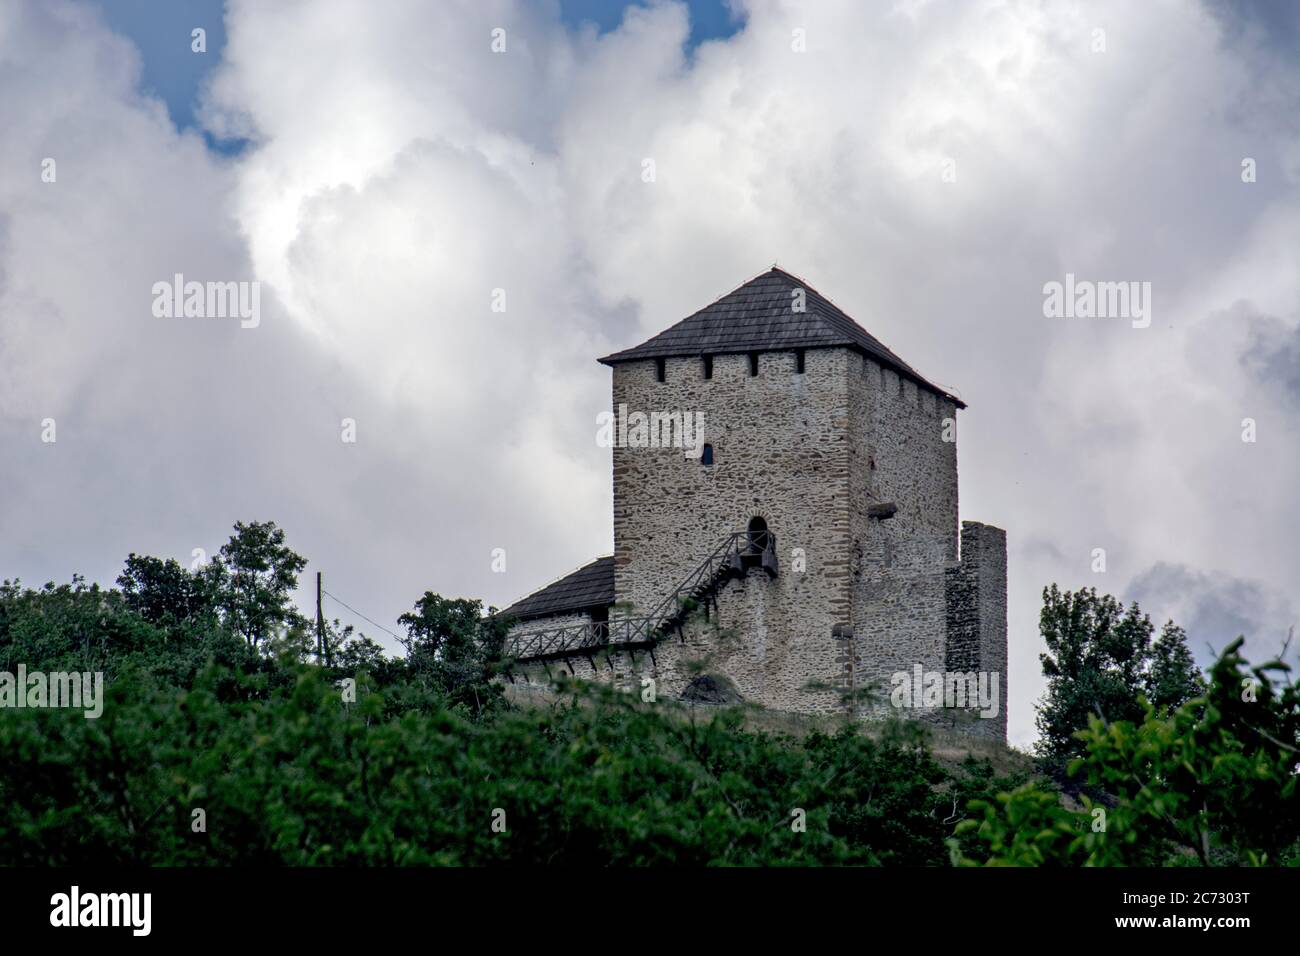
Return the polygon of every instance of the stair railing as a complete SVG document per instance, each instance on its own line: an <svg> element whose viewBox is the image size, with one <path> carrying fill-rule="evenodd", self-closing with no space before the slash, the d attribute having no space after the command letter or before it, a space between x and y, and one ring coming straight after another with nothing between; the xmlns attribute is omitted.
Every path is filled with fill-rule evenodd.
<svg viewBox="0 0 1300 956"><path fill-rule="evenodd" d="M732 576L743 576L747 570L747 560L758 559L758 564L771 576L777 576L775 534L765 530L758 532L735 532L726 536L704 560L699 563L649 615L619 618L607 621L533 628L508 639L509 656L522 660L589 652L603 647L622 646L654 646L672 630L684 623L689 601L697 600L710 594Z"/></svg>

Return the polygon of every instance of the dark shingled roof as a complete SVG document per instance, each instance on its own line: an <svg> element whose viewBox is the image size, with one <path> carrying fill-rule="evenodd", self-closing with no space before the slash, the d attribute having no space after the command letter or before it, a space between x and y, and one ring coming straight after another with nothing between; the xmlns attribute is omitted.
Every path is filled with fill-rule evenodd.
<svg viewBox="0 0 1300 956"><path fill-rule="evenodd" d="M625 362L644 359L844 346L854 349L962 408L967 407L959 398L928 381L821 294L799 279L775 266L640 345L600 358L599 362L611 366ZM805 289L805 313L793 312L791 289Z"/></svg>
<svg viewBox="0 0 1300 956"><path fill-rule="evenodd" d="M614 560L612 556L599 558L558 580L525 597L499 614L523 619L572 613L610 605L614 602Z"/></svg>

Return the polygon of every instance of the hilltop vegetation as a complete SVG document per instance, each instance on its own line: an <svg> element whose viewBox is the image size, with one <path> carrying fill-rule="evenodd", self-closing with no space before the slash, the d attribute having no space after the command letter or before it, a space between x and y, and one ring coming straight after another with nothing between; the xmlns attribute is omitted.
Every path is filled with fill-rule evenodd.
<svg viewBox="0 0 1300 956"><path fill-rule="evenodd" d="M1040 773L1011 762L941 753L921 726L896 720L865 734L857 726L779 733L742 708L691 709L599 688L571 685L545 707L512 706L498 681L504 621L485 614L479 602L424 594L400 621L408 634L403 657L387 658L375 643L332 621L322 648L289 599L303 562L272 523L241 524L218 558L195 572L156 558L131 555L113 590L76 581L32 590L7 581L0 589L0 669L103 671L107 686L102 718L89 720L73 709L0 710L0 864L343 865L514 864L632 865L1269 864L1300 863L1296 744L1300 737L1300 691L1280 664L1251 669L1233 644L1204 681L1184 664L1177 635L1153 644L1149 624L1094 593L1045 593L1045 631L1053 660ZM1092 671L1094 701L1069 682L1080 666Z"/></svg>

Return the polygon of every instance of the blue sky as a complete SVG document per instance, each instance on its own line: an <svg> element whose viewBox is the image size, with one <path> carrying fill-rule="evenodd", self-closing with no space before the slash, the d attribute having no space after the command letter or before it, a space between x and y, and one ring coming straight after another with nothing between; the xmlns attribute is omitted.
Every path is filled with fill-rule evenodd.
<svg viewBox="0 0 1300 956"><path fill-rule="evenodd" d="M181 129L198 128L195 113L202 85L211 69L219 62L226 41L223 0L188 0L182 3L160 3L155 0L98 0L110 28L134 41L143 60L142 88L164 100L174 123ZM730 36L742 26L723 0L689 0L691 32L689 50L703 42ZM611 0L560 0L561 20L574 29L585 23L594 23L602 33L618 28L626 8L635 4ZM197 26L206 29L206 55L195 54L191 49L191 33ZM243 141L218 142L204 132L209 147L226 154L238 152Z"/></svg>
<svg viewBox="0 0 1300 956"><path fill-rule="evenodd" d="M143 65L142 88L162 99L166 104L172 119L181 129L195 127L194 111L201 85L208 73L220 60L226 37L221 0L192 0L186 3L158 3L153 0L102 0L99 5L110 27L133 41L141 54ZM198 26L206 31L206 54L197 54L191 51L191 33Z"/></svg>

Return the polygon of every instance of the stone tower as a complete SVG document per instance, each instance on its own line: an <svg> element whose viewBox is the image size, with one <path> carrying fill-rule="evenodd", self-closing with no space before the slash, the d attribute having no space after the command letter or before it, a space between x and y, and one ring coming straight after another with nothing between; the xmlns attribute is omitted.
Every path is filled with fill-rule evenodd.
<svg viewBox="0 0 1300 956"><path fill-rule="evenodd" d="M599 360L612 368L614 552L507 609L522 620L514 634L525 674L556 666L621 683L652 676L661 695L738 696L774 709L811 713L882 714L902 673L909 675L907 703L920 716L961 719L969 733L1005 737L1005 537L995 528L966 522L959 536L955 420L962 401L924 378L803 281L775 267L642 344ZM938 707L910 691L930 675L997 673L997 715L975 720L968 709ZM685 600L706 613L673 615Z"/></svg>

